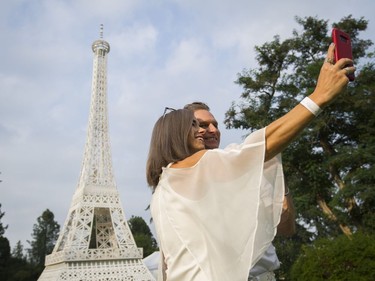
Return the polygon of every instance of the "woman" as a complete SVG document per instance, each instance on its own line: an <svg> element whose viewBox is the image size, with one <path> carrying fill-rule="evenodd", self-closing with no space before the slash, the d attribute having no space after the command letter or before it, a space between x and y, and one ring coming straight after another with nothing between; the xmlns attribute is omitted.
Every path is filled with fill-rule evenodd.
<svg viewBox="0 0 375 281"><path fill-rule="evenodd" d="M336 64L332 63L334 55L334 45L330 45L327 58L321 69L316 88L313 93L288 113L268 126L249 135L242 144L229 146L225 149L205 150L202 133L192 111L186 110L177 110L166 113L156 122L152 135L147 167L147 180L153 191L151 210L156 229L162 256L163 269L159 276L159 280L218 281L243 281L247 280L249 270L269 246L273 239L279 222L284 194L283 176L281 162L279 155L323 108L335 99L348 83L347 75L355 72L353 67L344 67L353 61L341 58Z"/></svg>

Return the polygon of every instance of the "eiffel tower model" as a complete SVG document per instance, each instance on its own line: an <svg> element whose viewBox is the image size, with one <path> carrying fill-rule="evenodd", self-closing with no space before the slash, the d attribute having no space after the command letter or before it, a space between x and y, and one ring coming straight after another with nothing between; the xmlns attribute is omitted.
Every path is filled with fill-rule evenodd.
<svg viewBox="0 0 375 281"><path fill-rule="evenodd" d="M153 281L154 279L142 260L143 249L137 247L126 220L113 175L112 163L108 128L107 107L107 99L106 95L107 87L107 55L111 49L109 43L103 40L103 25L101 25L100 34L100 39L91 44L94 55L91 103L87 137L82 168L77 188L73 197L70 209L62 231L52 253L46 257L45 268L38 280L98 281L106 280Z"/></svg>

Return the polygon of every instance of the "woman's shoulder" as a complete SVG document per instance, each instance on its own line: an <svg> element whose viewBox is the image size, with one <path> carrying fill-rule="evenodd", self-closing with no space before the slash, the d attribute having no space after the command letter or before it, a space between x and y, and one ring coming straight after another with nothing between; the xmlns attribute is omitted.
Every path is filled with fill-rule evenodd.
<svg viewBox="0 0 375 281"><path fill-rule="evenodd" d="M192 167L197 164L199 160L200 160L207 151L208 150L200 150L192 155L178 162L172 164L171 167L174 168L187 168Z"/></svg>

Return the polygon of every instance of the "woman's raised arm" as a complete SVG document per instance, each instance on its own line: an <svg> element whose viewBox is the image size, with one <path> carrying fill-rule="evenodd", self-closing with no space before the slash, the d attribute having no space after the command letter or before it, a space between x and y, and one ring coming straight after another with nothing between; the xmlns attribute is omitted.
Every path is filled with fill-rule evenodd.
<svg viewBox="0 0 375 281"><path fill-rule="evenodd" d="M325 61L321 68L316 87L314 91L304 102L297 105L289 112L282 117L271 123L266 129L266 145L265 162L284 150L313 119L318 114L319 108L322 109L332 102L343 90L347 85L349 81L347 74L354 73L356 67L347 67L345 66L353 62L349 59L343 58L333 64L334 52L335 44L331 44L328 50L327 56Z"/></svg>

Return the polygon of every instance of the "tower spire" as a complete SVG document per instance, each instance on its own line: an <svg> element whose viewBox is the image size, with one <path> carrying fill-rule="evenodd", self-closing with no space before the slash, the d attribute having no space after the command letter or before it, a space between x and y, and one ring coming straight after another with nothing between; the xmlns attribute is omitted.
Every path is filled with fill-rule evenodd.
<svg viewBox="0 0 375 281"><path fill-rule="evenodd" d="M100 27L100 33L99 36L100 34L100 39L103 39L103 24L101 24Z"/></svg>
<svg viewBox="0 0 375 281"><path fill-rule="evenodd" d="M110 44L103 39L103 24L100 28L100 38L92 43L92 49L94 53L92 87L90 109L87 136L82 166L77 188L74 194L67 218L52 253L46 257L46 267L39 279L40 281L53 280L67 280L71 281L86 280L98 281L105 280L129 280L150 281L155 280L142 261L142 249L137 247L126 220L120 200L113 173L108 124L107 99L107 56L110 50Z"/></svg>

